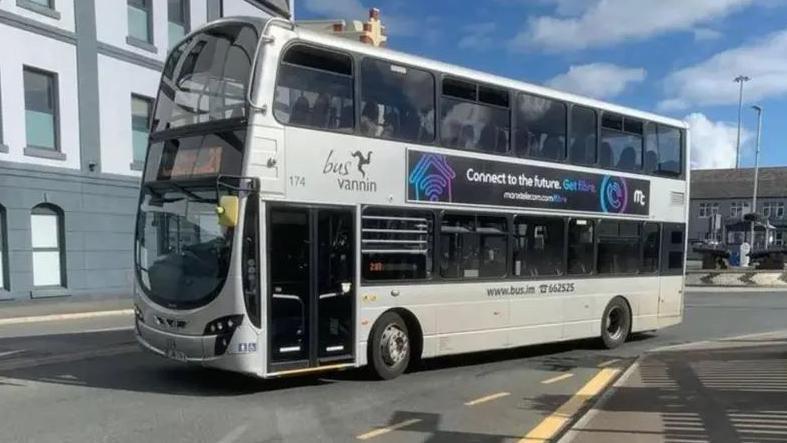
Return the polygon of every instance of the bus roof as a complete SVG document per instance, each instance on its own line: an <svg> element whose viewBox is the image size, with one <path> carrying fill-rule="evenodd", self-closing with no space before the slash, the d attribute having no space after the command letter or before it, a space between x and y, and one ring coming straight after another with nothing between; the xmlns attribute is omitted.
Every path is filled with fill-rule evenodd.
<svg viewBox="0 0 787 443"><path fill-rule="evenodd" d="M385 48L376 47L326 33L314 31L296 26L295 32L298 39L303 41L384 59L394 62L450 74L479 82L544 96L581 105L626 115L677 127L684 128L689 127L684 121L655 114L561 91L538 85L491 74Z"/></svg>

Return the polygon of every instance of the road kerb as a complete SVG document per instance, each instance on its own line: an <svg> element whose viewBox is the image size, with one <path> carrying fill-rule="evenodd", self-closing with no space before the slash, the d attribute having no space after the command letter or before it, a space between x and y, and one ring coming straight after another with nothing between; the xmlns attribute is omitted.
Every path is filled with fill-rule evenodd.
<svg viewBox="0 0 787 443"><path fill-rule="evenodd" d="M570 428L565 428L562 436L556 441L559 443L571 443L579 433L573 429L584 427L597 415L598 407L606 403L620 386L623 386L639 366L642 356L639 356L636 361L626 369L611 386L611 387L602 393L590 406L585 413L576 420Z"/></svg>
<svg viewBox="0 0 787 443"><path fill-rule="evenodd" d="M89 319L103 317L129 315L133 315L133 309L122 309L118 310L113 310L99 311L44 315L23 317L16 317L0 319L0 326L16 325L23 324L43 322Z"/></svg>

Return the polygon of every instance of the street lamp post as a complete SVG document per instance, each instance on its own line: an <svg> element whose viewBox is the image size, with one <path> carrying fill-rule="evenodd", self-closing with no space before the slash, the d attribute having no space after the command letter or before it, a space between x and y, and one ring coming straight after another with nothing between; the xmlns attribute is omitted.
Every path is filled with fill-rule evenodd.
<svg viewBox="0 0 787 443"><path fill-rule="evenodd" d="M743 97L743 89L744 83L751 79L747 76L743 75L739 75L733 80L740 84L739 93L738 121L737 130L736 156L735 159L735 167L737 170L740 166L740 154L741 132L742 105Z"/></svg>
<svg viewBox="0 0 787 443"><path fill-rule="evenodd" d="M757 213L757 201L758 185L759 165L760 143L761 139L762 121L763 107L756 105L751 107L757 112L758 123L757 126L757 133L755 155L754 181L753 184L752 211L753 215ZM751 236L752 248L754 247L755 241L755 221L753 217L751 224ZM767 237L766 239L766 246L767 244Z"/></svg>

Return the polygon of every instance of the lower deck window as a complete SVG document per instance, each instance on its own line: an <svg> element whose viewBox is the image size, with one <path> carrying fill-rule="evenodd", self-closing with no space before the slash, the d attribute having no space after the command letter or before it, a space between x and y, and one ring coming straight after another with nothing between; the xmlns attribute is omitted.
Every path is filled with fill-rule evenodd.
<svg viewBox="0 0 787 443"><path fill-rule="evenodd" d="M564 220L556 218L545 218L520 216L515 218L513 226L514 243L513 262L513 276L542 276L559 275L563 273L564 255Z"/></svg>
<svg viewBox="0 0 787 443"><path fill-rule="evenodd" d="M426 279L431 277L433 265L432 255L433 217L431 212L367 209L362 215L362 275L365 280L403 280Z"/></svg>
<svg viewBox="0 0 787 443"><path fill-rule="evenodd" d="M634 274L638 272L640 261L640 224L635 222L624 222L609 220L604 220L598 224L598 243L597 270L599 274Z"/></svg>
<svg viewBox="0 0 787 443"><path fill-rule="evenodd" d="M589 274L593 272L594 254L594 222L586 219L573 219L569 221L568 240L568 273L574 275Z"/></svg>
<svg viewBox="0 0 787 443"><path fill-rule="evenodd" d="M446 214L443 218L440 233L440 250L441 276L448 278L468 279L505 276L507 267L507 220L502 217L478 217L471 215Z"/></svg>

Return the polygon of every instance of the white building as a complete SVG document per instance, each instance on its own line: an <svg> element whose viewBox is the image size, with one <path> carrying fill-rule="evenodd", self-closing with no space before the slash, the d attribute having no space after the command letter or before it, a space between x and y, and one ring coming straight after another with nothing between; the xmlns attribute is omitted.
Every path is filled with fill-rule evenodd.
<svg viewBox="0 0 787 443"><path fill-rule="evenodd" d="M292 17L292 0L0 0L0 300L75 295L109 295L130 293L134 218L152 104L169 47L191 30L219 17L241 15Z"/></svg>

